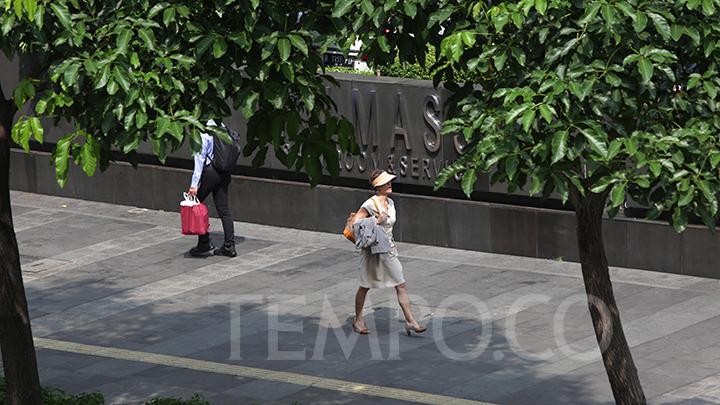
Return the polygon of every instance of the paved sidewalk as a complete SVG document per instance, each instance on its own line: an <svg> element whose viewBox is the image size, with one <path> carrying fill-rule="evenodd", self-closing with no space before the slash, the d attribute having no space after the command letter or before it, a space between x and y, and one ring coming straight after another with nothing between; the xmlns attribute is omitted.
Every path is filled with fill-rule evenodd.
<svg viewBox="0 0 720 405"><path fill-rule="evenodd" d="M612 403L612 397L584 302L584 292L578 264L399 243L401 259L417 316L430 327L424 335L405 336L393 289L371 291L366 309L371 336L352 334L350 326L359 260L349 243L337 235L236 222L238 257L194 259L185 254L195 239L179 235L179 214L17 192L12 192L13 210L43 384L74 392L101 391L109 403L136 403L153 395L189 397L198 391L214 404L400 404L404 403L583 404ZM624 326L650 404L720 404L720 281L628 269L612 269L614 284ZM222 239L219 220L212 220L213 239Z"/></svg>

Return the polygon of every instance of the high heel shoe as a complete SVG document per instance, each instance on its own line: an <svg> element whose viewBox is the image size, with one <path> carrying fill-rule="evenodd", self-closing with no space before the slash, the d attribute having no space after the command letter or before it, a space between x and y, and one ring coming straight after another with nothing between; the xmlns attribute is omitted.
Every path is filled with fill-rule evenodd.
<svg viewBox="0 0 720 405"><path fill-rule="evenodd" d="M416 333L419 334L424 332L428 329L427 328L426 326L418 325L417 327L407 324L406 323L405 328L406 332L408 336L411 336L411 331Z"/></svg>
<svg viewBox="0 0 720 405"><path fill-rule="evenodd" d="M352 327L355 332L362 335L366 335L369 334L369 331L367 327L366 326L361 329L356 325L356 321L355 319L351 321Z"/></svg>

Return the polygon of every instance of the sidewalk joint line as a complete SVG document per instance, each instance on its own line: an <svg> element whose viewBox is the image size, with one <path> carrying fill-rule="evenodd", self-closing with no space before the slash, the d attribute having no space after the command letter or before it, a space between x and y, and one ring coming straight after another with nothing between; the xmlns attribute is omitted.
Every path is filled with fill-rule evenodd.
<svg viewBox="0 0 720 405"><path fill-rule="evenodd" d="M34 342L38 348L70 353L145 363L204 372L229 375L259 380L287 383L303 386L355 394L360 394L419 403L438 405L497 405L490 403L405 389L388 387L309 375L284 371L279 371L175 356L109 347L77 343L52 339L35 337Z"/></svg>

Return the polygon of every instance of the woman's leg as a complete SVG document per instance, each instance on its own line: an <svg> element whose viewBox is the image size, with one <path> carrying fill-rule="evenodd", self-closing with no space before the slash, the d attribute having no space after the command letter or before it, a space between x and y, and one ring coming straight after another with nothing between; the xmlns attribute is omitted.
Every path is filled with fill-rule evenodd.
<svg viewBox="0 0 720 405"><path fill-rule="evenodd" d="M404 283L394 287L398 295L398 302L400 305L400 309L402 309L405 320L406 329L411 328L417 332L421 332L425 331L425 327L421 326L417 321L413 315L412 310L410 306L410 298L407 293L407 285Z"/></svg>
<svg viewBox="0 0 720 405"><path fill-rule="evenodd" d="M397 294L399 304L401 308L407 324L413 327L418 327L419 325L413 315L407 291L407 288L405 282L395 287Z"/></svg>
<svg viewBox="0 0 720 405"><path fill-rule="evenodd" d="M356 293L355 302L355 323L360 330L364 327L363 312L364 305L367 293L368 293L369 289L364 287L359 287Z"/></svg>

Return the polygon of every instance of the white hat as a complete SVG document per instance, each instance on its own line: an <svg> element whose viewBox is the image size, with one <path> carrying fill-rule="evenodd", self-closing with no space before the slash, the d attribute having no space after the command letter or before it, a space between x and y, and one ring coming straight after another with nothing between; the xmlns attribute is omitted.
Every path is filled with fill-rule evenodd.
<svg viewBox="0 0 720 405"><path fill-rule="evenodd" d="M383 172L372 181L372 186L376 188L386 184L390 182L396 178L396 176L390 174L385 171L381 171Z"/></svg>

